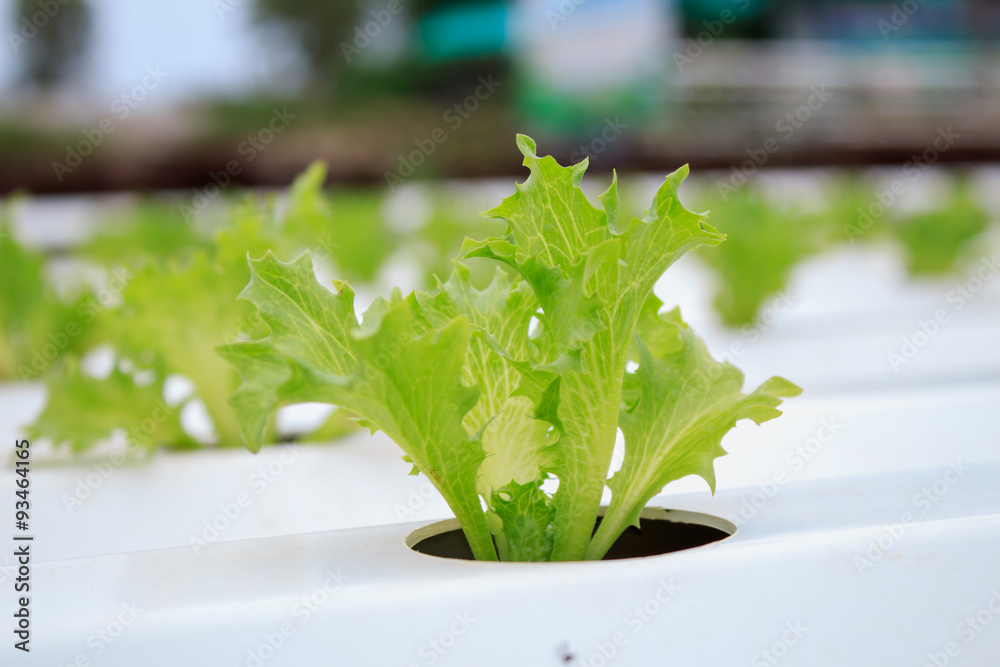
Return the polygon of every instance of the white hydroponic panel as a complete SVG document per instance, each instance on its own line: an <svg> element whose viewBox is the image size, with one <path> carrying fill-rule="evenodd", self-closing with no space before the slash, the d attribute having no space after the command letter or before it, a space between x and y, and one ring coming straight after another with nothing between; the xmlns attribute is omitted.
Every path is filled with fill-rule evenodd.
<svg viewBox="0 0 1000 667"><path fill-rule="evenodd" d="M1000 648L1000 577L995 556L1000 550L1000 466L986 465L787 484L729 539L700 548L655 557L600 563L493 564L440 559L409 551L403 541L418 523L225 543L200 555L182 548L63 561L36 566L35 659L47 664L156 665L387 665L523 666L773 665L993 665ZM670 497L668 507L726 514L738 513L745 495L729 489L713 500L704 495Z"/></svg>
<svg viewBox="0 0 1000 667"><path fill-rule="evenodd" d="M442 561L410 552L401 542L415 526L404 522L447 517L448 509L426 479L408 476L397 447L382 436L355 435L335 444L272 447L255 456L241 449L158 454L152 461L115 464L98 457L70 460L38 447L32 472L35 641L31 663L67 665L392 665L896 665L993 665L1000 646L1000 576L995 556L1000 546L1000 459L995 418L1000 396L1000 280L971 273L937 281L909 281L896 254L877 248L847 248L811 259L796 269L786 300L769 304L755 329L723 331L710 309L711 281L693 258L682 261L656 287L668 307L678 303L715 354L732 360L748 374L748 386L780 373L807 389L803 397L787 401L785 417L758 428L745 422L723 441L730 455L717 461L719 492L713 499L702 480L687 478L669 486L654 504L721 515L740 527L735 537L698 550L636 561L591 564L499 565ZM14 439L41 408L44 393L38 385L0 386L0 454L8 457ZM0 556L0 586L11 586L13 556ZM11 525L11 503L0 504L0 522Z"/></svg>
<svg viewBox="0 0 1000 667"><path fill-rule="evenodd" d="M1000 378L1000 252L985 256L960 275L919 281L906 276L901 260L888 248L841 248L807 260L796 268L787 291L765 303L755 323L734 329L722 327L711 307L713 276L693 258L685 257L657 283L656 292L669 308L679 304L685 318L705 340L714 355L731 361L745 371L748 382L759 383L774 373L782 375L815 392L845 392L877 386L885 389L922 383Z"/></svg>
<svg viewBox="0 0 1000 667"><path fill-rule="evenodd" d="M101 458L45 462L39 451L32 473L34 520L39 534L47 537L37 545L39 559L49 560L186 545L198 552L214 549L216 542L445 517L451 513L425 477L411 477L397 447L381 434L370 438L365 430L333 444L266 447L256 456L240 448L182 453L159 452L151 461L114 465ZM759 503L759 493L792 483L917 470L944 470L954 462L974 466L1000 462L995 413L1000 403L1000 382L918 387L894 392L862 392L816 398L805 396L785 402L785 416L759 427L749 422L741 423L722 443L731 454L716 461L719 489L744 489L748 502ZM706 483L691 476L667 486L666 494L699 493L711 503ZM22 394L20 403L7 392L0 404L23 409L39 400ZM13 443L14 431L6 430L1 441L5 457ZM13 506L0 503L0 521L5 521ZM15 414L0 414L0 424L8 428Z"/></svg>

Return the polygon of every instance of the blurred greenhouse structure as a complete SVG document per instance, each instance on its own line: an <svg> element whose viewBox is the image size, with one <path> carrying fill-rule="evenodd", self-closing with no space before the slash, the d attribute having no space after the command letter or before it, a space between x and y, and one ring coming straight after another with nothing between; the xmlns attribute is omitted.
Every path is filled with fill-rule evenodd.
<svg viewBox="0 0 1000 667"><path fill-rule="evenodd" d="M641 224L698 220L691 228L724 242L697 248L650 281L638 316L662 358L676 350L690 325L714 362L731 362L750 388L777 374L802 387L776 424L708 429L730 456L719 459L717 482L687 472L663 487L650 507L705 514L732 528L719 543L658 557L698 596L664 607L661 632L644 634L632 644L666 656L672 646L709 646L709 663L678 652L676 664L775 664L752 652L777 645L787 624L813 613L826 619L800 646L784 646L791 664L934 664L963 615L988 602L973 595L995 587L996 530L1000 515L995 415L1000 402L1000 2L990 0L0 0L0 441L7 464L1 496L18 455L8 444L30 438L39 568L71 593L56 609L51 664L73 662L98 615L117 613L118 600L97 600L91 614L89 580L108 582L114 594L167 601L148 627L109 650L107 664L134 664L148 645L197 627L257 640L256 614L300 595L328 563L310 550L339 545L363 571L359 597L335 598L322 614L343 614L338 642L392 654L402 646L343 628L407 626L415 655L432 613L404 623L400 610L463 601L478 584L498 600L537 574L523 563L515 586L488 577L431 561L419 582L406 570L366 580L381 557L363 549L384 540L416 559L413 526L457 514L385 433L370 433L342 403L276 407L276 417L259 421L264 446L254 457L243 446L249 440L238 410L256 400L275 407L279 390L263 382L234 395L248 381L225 356L231 343L259 343L273 331L254 296L249 258L297 262L307 254L314 274L348 314L372 309L358 328L342 327L363 342L397 304L446 295L449 276L468 277L469 300L489 304L488 284L508 295L567 289L583 330L604 332L592 285L603 273L642 261L620 254L625 233ZM569 617L565 640L538 620L546 605L503 606L440 664L509 664L491 650L520 646L496 639L495 627L517 627L540 651L524 664L602 664L592 627ZM528 188L537 141L538 161L564 179L573 206L548 192L537 234L563 232L566 245L596 243L569 272L539 270L537 239L516 247L512 228L494 214ZM606 609L588 599L586 570L554 570L546 591L587 622L642 600L614 600ZM627 421L640 407L637 358L650 354L643 334L625 337L620 401L605 401ZM512 397L536 402L529 414L551 440L558 421L559 379ZM960 645L970 665L995 664L996 626ZM258 374L291 383L315 371L260 353ZM926 508L917 500L946 470L971 470ZM522 372L527 366L475 323L469 336ZM562 222L600 208L600 233L564 232ZM546 334L547 307L527 308L521 320L532 341ZM579 347L540 367L551 374L578 372ZM879 570L854 577L856 555L878 547ZM292 648L270 664L310 664L318 652ZM655 558L624 563L615 577L654 572ZM620 427L611 472L617 474L631 450ZM427 583L443 573L473 573L429 593ZM301 646L320 646L328 626L316 624ZM260 574L268 562L296 564L296 571ZM597 478L594 507L615 497ZM619 653L622 666L652 663ZM0 584L14 561L0 556ZM684 624L704 622L708 640Z"/></svg>
<svg viewBox="0 0 1000 667"><path fill-rule="evenodd" d="M589 155L601 169L662 170L687 161L697 168L729 168L757 155L771 166L882 164L901 162L924 151L939 129L952 126L960 139L937 159L946 162L993 160L1000 142L994 121L998 108L996 28L1000 11L995 3L927 0L911 16L894 3L872 1L795 3L772 0L525 0L506 2L422 1L368 4L291 1L176 3L168 8L141 8L116 0L75 0L50 20L75 40L53 40L33 25L50 19L26 0L0 13L11 48L0 55L0 193L23 187L36 192L198 187L206 172L224 167L233 158L245 163L235 180L248 185L285 184L312 159L323 158L337 180L385 182L400 171L422 178L511 174L518 164L505 139L515 130L546 138L565 157ZM292 117L287 128L249 148L242 142L267 128L281 110Z"/></svg>

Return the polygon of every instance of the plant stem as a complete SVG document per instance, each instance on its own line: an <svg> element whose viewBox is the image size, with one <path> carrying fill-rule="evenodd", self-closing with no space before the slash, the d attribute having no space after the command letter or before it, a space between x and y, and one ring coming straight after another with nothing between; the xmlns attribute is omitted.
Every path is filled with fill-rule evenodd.
<svg viewBox="0 0 1000 667"><path fill-rule="evenodd" d="M452 497L457 499L456 504L448 503L459 522L476 559L486 561L498 561L496 548L477 494L470 496L457 489L453 492L442 492L442 496L447 500Z"/></svg>
<svg viewBox="0 0 1000 667"><path fill-rule="evenodd" d="M236 414L228 403L229 396L238 384L230 368L222 367L214 359L206 360L197 374L192 374L189 370L188 375L195 383L197 397L201 399L214 425L219 447L238 447L243 443Z"/></svg>
<svg viewBox="0 0 1000 667"><path fill-rule="evenodd" d="M463 531L465 533L476 560L491 561L498 561L496 550L492 537L484 520L480 527L476 521L476 525L472 531L468 530L463 523Z"/></svg>
<svg viewBox="0 0 1000 667"><path fill-rule="evenodd" d="M585 451L588 458L565 479L560 478L560 485L553 499L556 512L555 542L551 560L556 561L583 560L589 545L599 511L616 438L620 396L619 390L617 399L596 398L603 409L603 414L591 415L566 421L570 423L582 423L584 427L580 432L567 434L585 445L576 448ZM596 393L593 387L590 391L591 398Z"/></svg>
<svg viewBox="0 0 1000 667"><path fill-rule="evenodd" d="M587 549L585 557L586 560L599 560L603 558L611 547L628 526L628 513L621 508L626 507L625 503L617 503L613 502L602 520Z"/></svg>

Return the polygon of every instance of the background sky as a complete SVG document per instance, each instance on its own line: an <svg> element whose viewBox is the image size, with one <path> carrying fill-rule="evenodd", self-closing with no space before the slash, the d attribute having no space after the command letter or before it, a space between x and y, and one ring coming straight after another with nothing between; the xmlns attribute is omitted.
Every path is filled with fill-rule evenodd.
<svg viewBox="0 0 1000 667"><path fill-rule="evenodd" d="M266 35L252 25L251 3L239 0L191 0L154 0L147 2L131 2L127 0L90 0L94 29L86 77L78 85L88 102L99 106L126 92L141 81L147 67L160 67L170 75L171 85L162 87L149 101L149 106L176 103L194 99L207 93L237 95L265 87L271 89L298 84L293 50L282 48L280 37L274 34ZM0 35L4 36L0 50L0 100L13 103L18 95L15 85L17 55L11 43L10 34L21 27L15 15L13 0L0 0Z"/></svg>

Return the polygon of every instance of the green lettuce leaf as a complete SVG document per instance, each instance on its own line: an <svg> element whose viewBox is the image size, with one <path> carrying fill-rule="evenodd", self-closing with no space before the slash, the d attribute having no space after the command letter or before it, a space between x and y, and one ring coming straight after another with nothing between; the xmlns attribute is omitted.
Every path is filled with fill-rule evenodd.
<svg viewBox="0 0 1000 667"><path fill-rule="evenodd" d="M668 176L645 215L622 224L619 218L617 180L600 196L601 210L590 203L580 186L588 162L562 168L551 156L538 157L533 140L519 135L518 144L531 174L500 206L484 214L504 220L508 225L505 237L466 243L465 256L493 258L515 268L536 293L542 311L537 355L528 374L533 385L545 389L530 396L542 407L542 398L558 395L558 401L550 401L543 415L551 424L558 424L559 443L554 452L553 474L560 480L553 502L555 540L552 555L553 560L576 560L584 558L597 515L615 443L625 368L632 348L634 330L656 280L681 254L700 245L717 244L723 239L701 216L682 207L676 193L688 173L685 167Z"/></svg>
<svg viewBox="0 0 1000 667"><path fill-rule="evenodd" d="M625 440L624 466L607 482L613 493L612 501L588 551L588 558L601 558L625 527L638 524L642 508L669 483L688 475L700 475L715 490L714 459L727 453L721 446L722 437L741 419L750 419L759 424L779 416L782 398L796 396L802 390L782 378L773 377L749 394L742 394L744 375L731 364L714 360L703 343L682 320L678 308L662 315L664 327L675 331L681 345L658 357L638 338L639 365L635 375L639 389L634 401L622 409L621 426Z"/></svg>
<svg viewBox="0 0 1000 667"><path fill-rule="evenodd" d="M531 487L537 490L532 499L545 502L539 489L552 465L552 449L558 438L550 423L536 417L533 402L520 393L522 378L516 359L525 359L531 352L530 325L539 305L527 284L518 279L512 280L499 268L488 288L480 291L472 286L468 267L455 261L451 277L433 293L415 292L409 298L426 331L438 329L459 317L468 321L473 334L462 370L463 383L480 388L480 398L465 416L464 423L469 433L478 433L486 457L478 470L478 491L488 507L488 516L501 557L506 560L506 554L544 554L551 550L552 534L547 525L533 531L510 531L507 524L516 520L508 503L504 515L496 513L502 489Z"/></svg>
<svg viewBox="0 0 1000 667"><path fill-rule="evenodd" d="M50 439L55 447L68 447L75 453L80 453L110 438L115 431L125 431L130 448L148 453L161 446L182 449L198 446L182 429L179 417L182 406L170 406L163 400L163 383L154 376L149 383L137 383L135 374L123 372L116 366L106 378L96 378L82 373L76 363L70 361L57 373L47 377L48 398L45 409L28 431L30 437Z"/></svg>
<svg viewBox="0 0 1000 667"><path fill-rule="evenodd" d="M370 428L382 430L402 448L411 462L431 480L461 521L477 558L496 560L496 553L477 493L477 474L485 455L477 435L471 435L461 423L478 398L478 391L462 384L461 373L469 343L469 321L459 316L441 328L419 336L415 331L411 304L397 295L377 302L364 314L365 327L360 326L354 312L353 293L346 284L340 283L336 294L317 284L308 252L286 265L269 253L250 262L252 278L242 296L256 305L271 333L264 339L220 347L219 353L236 366L245 382L231 398L251 447L258 447L266 420L276 407L285 403L320 402L334 404L356 413Z"/></svg>
<svg viewBox="0 0 1000 667"><path fill-rule="evenodd" d="M66 354L78 354L91 343L94 335L94 314L98 308L93 295L83 288L71 299L64 300L51 283L46 273L46 258L40 253L26 247L15 238L5 207L0 210L0 331L0 380L18 379L24 381L39 379Z"/></svg>
<svg viewBox="0 0 1000 667"><path fill-rule="evenodd" d="M990 221L989 214L976 200L970 183L964 180L958 182L944 206L910 214L891 228L904 248L908 273L917 276L936 276L945 275L963 266L963 261L987 251L985 247L976 248L976 241L986 230Z"/></svg>
<svg viewBox="0 0 1000 667"><path fill-rule="evenodd" d="M552 528L555 511L549 499L537 483L520 484L513 482L494 492L491 503L491 516L496 517L500 530L496 531L495 537L500 559L506 561L544 562L550 560L554 539Z"/></svg>
<svg viewBox="0 0 1000 667"><path fill-rule="evenodd" d="M727 365L698 391L690 386L698 373L717 371L702 344L675 315L662 316L652 289L659 276L688 249L720 243L724 237L679 202L678 190L688 172L685 167L668 176L643 217L620 219L616 178L593 206L580 187L587 162L563 168L551 157L539 157L532 139L517 137L531 175L501 205L484 214L507 224L502 236L464 243L461 257L490 259L503 265L485 289L474 288L467 265L456 261L450 277L430 292L416 291L405 297L397 290L373 303L358 322L350 286L337 281L335 293L316 283L309 254L284 264L271 253L250 261L253 277L242 295L256 306L270 335L221 347L218 352L238 368L243 381L231 400L250 448L258 447L270 415L283 404L320 401L351 411L370 429L381 429L401 446L408 460L438 488L457 516L477 558L512 560L576 560L599 557L663 484L692 472L708 476L722 437L739 418L770 419L781 396L792 396L798 388L774 378L747 398L741 393L742 375ZM616 505L597 542L591 541L620 423L628 434L625 465L614 478ZM670 400L687 422L663 420ZM626 373L628 362L639 360L638 372ZM558 481L556 493L546 491L546 480Z"/></svg>
<svg viewBox="0 0 1000 667"><path fill-rule="evenodd" d="M318 215L322 207L322 166L315 165L295 182L284 216L278 216L274 199L263 203L250 196L230 209L226 223L215 235L211 245L196 246L189 232L154 232L158 224L188 229L177 210L145 210L133 231L123 231L127 238L155 241L158 233L175 245L174 252L160 257L161 250L131 248L131 255L113 242L97 248L130 261L134 269L122 279L121 303L92 310L101 323L99 336L91 336L89 343L110 345L117 361L127 359L151 369L161 387L169 375L180 375L193 382L193 396L203 403L214 427L217 447L241 446L243 438L227 397L240 385L237 372L213 351L216 346L255 335L259 327L254 307L235 298L250 277L245 256L276 248L284 252L300 244L294 237L282 233L284 223ZM85 384L73 374L54 374L48 381L51 399L70 411L64 419L89 419L80 410L98 412L125 424L145 419L147 407L117 389L121 379L114 375L101 379L89 377ZM59 425L51 421L52 413L48 411L36 422L36 433L66 438L74 451L81 451L112 432L114 421L101 420L105 433L58 433ZM166 448L187 448L194 441L178 431L176 443L162 442ZM76 396L88 386L92 395L79 402L59 398ZM102 242L117 237L101 236ZM87 247L86 255L97 251Z"/></svg>
<svg viewBox="0 0 1000 667"><path fill-rule="evenodd" d="M833 219L826 215L807 213L791 205L784 206L774 203L762 192L750 186L746 186L724 200L710 202L713 220L731 237L722 246L709 252L701 252L696 255L711 268L719 280L713 304L725 324L732 327L752 324L766 300L786 289L793 269L805 258L822 250L836 233L833 228Z"/></svg>

